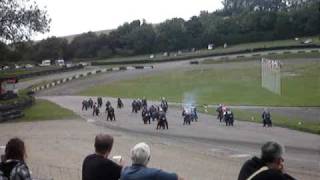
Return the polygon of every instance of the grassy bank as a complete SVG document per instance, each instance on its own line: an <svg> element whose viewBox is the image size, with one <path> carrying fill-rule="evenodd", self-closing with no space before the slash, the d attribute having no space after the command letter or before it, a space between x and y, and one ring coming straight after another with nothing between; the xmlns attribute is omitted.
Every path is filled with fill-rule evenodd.
<svg viewBox="0 0 320 180"><path fill-rule="evenodd" d="M36 100L35 104L32 107L28 108L24 111L25 115L23 118L16 120L25 122L32 121L52 120L56 120L73 119L79 118L79 116L75 115L72 111L68 110L57 105L56 104L46 100Z"/></svg>
<svg viewBox="0 0 320 180"><path fill-rule="evenodd" d="M302 45L300 41L304 41L307 39L312 39L312 44L316 45L320 45L320 40L318 36L312 37L306 37L302 38L298 41L292 40L294 39L282 40L270 41L247 43L232 45L230 45L226 48L219 46L212 50L202 49L198 50L194 52L185 52L181 53L175 52L171 52L169 56L163 56L163 53L154 54L154 58L150 60L150 54L133 56L125 57L116 57L105 59L101 59L93 61L93 64L98 65L104 65L117 64L121 63L126 64L136 63L137 64L146 63L163 62L176 60L180 60L194 58L202 57L213 56L232 53L249 53L254 50L258 50L260 52L264 50L271 50L276 48L285 49L289 49L295 47L299 49L309 45Z"/></svg>

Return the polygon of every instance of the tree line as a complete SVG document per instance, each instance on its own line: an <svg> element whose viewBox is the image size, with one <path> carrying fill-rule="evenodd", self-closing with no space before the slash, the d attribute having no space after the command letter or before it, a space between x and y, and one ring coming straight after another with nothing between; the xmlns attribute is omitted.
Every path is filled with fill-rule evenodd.
<svg viewBox="0 0 320 180"><path fill-rule="evenodd" d="M51 37L38 42L30 41L25 41L13 42L9 44L4 43L0 43L0 61L40 61L44 59L55 59L62 58L67 60L74 59L100 59L118 56L126 56L156 53L161 52L205 48L209 43L218 46L225 44L236 44L249 42L266 41L293 38L295 37L319 35L320 29L320 13L318 0L223 0L223 8L211 13L203 11L197 16L193 16L187 21L181 18L173 18L156 25L148 23L144 20L136 20L129 23L125 23L108 34L102 34L98 35L93 32L84 33L75 37L70 43L66 39L55 37Z"/></svg>

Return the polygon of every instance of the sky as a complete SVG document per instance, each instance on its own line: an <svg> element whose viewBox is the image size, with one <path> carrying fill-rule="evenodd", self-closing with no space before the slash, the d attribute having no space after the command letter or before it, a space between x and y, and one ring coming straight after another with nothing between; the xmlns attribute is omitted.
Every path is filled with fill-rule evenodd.
<svg viewBox="0 0 320 180"><path fill-rule="evenodd" d="M199 15L200 11L204 10L207 11L212 12L218 9L222 8L221 0L35 0L40 7L41 8L46 8L52 21L50 25L50 32L45 34L37 34L33 36L33 39L37 40L53 36L57 36L57 37L75 34L78 34L90 31L94 31L110 29L114 29L126 22L130 22L137 19L144 19L149 23L159 23L175 17L180 17L186 20L195 15Z"/></svg>

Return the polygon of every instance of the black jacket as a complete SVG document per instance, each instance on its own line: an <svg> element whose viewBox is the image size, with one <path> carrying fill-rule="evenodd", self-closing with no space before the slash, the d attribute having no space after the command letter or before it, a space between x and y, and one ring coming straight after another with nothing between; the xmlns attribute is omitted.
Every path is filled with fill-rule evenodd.
<svg viewBox="0 0 320 180"><path fill-rule="evenodd" d="M238 179L239 180L246 180L254 173L262 167L265 166L265 163L260 159L256 157L254 157L251 159L246 161L242 167L239 174ZM264 171L256 175L252 180L295 180L294 178L287 174L285 174L279 171L271 169Z"/></svg>
<svg viewBox="0 0 320 180"><path fill-rule="evenodd" d="M253 178L251 179L254 180L294 180L294 178L287 174L280 172L282 171L271 169L264 171L258 174Z"/></svg>
<svg viewBox="0 0 320 180"><path fill-rule="evenodd" d="M242 167L239 174L238 179L239 180L245 180L249 177L255 172L265 165L261 160L262 159L256 158L258 157L254 157L251 159L246 161Z"/></svg>

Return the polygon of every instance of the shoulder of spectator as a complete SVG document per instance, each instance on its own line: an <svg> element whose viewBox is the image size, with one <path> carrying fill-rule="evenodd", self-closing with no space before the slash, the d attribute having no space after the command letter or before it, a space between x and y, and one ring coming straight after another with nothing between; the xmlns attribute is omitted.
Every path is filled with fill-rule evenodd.
<svg viewBox="0 0 320 180"><path fill-rule="evenodd" d="M172 180L170 179L181 180L178 178L180 178L176 173L172 173L164 171L160 169L150 168L150 169L155 171L156 172L158 177L161 177L158 179L168 179Z"/></svg>
<svg viewBox="0 0 320 180"><path fill-rule="evenodd" d="M13 174L12 172L13 177L10 179L14 180L18 180L20 179L27 180L31 180L31 177L30 172L26 164L25 163L21 163L23 164L16 166L13 170Z"/></svg>

